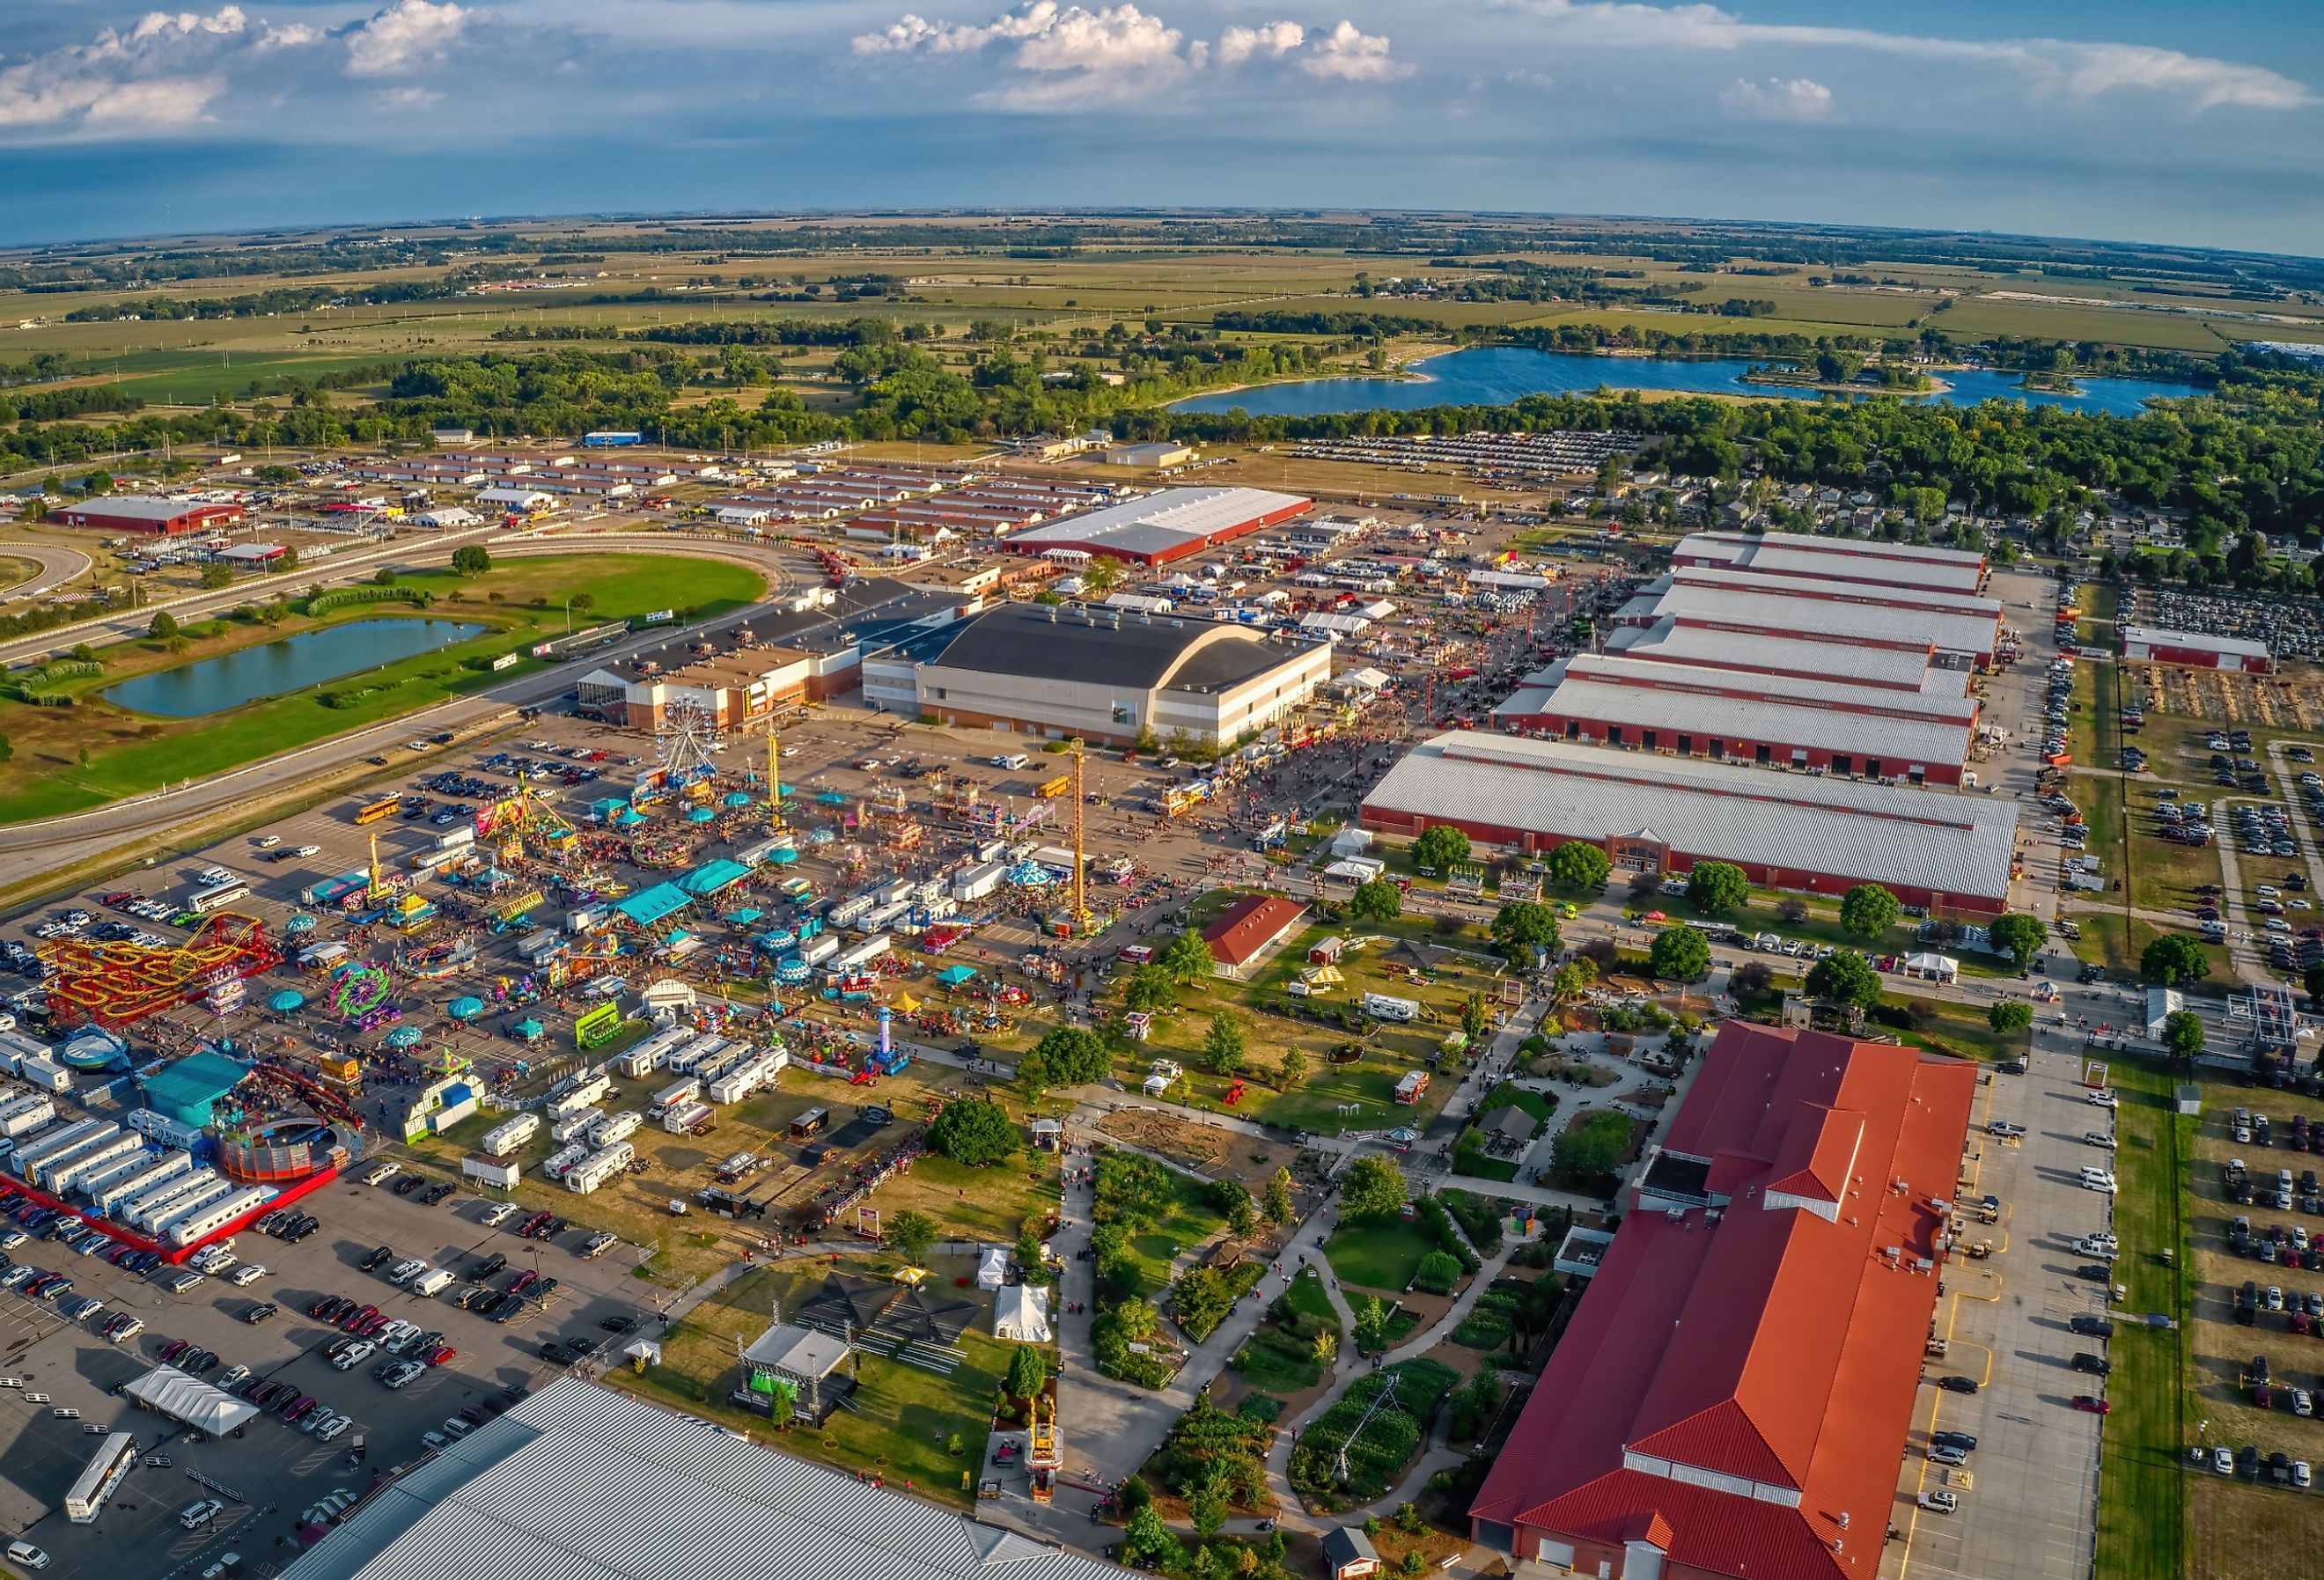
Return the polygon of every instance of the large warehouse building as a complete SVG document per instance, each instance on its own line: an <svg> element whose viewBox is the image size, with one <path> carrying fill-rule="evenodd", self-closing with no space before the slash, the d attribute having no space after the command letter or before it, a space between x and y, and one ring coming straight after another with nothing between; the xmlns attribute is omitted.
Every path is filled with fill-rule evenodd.
<svg viewBox="0 0 2324 1580"><path fill-rule="evenodd" d="M1865 882L1883 883L1904 903L1941 914L1992 915L2006 909L2015 855L2017 808L2014 801L1786 773L1696 759L1615 752L1581 744L1453 732L1418 744L1382 779L1362 803L1363 827L1408 836L1438 824L1457 827L1480 842L1515 852L1540 853L1577 838L1604 849L1618 871L1684 873L1702 859L1733 863L1763 886L1835 895Z"/></svg>
<svg viewBox="0 0 2324 1580"><path fill-rule="evenodd" d="M172 536L208 531L239 524L244 517L243 507L230 504L205 504L149 496L120 495L100 498L62 508L51 518L68 526L104 531Z"/></svg>
<svg viewBox="0 0 2324 1580"><path fill-rule="evenodd" d="M1987 558L1979 552L1875 541L1775 532L1719 531L1692 532L1674 547L1672 565L1874 584L1930 591L1976 594L1983 588Z"/></svg>
<svg viewBox="0 0 2324 1580"><path fill-rule="evenodd" d="M1615 614L1618 624L1648 628L1665 619L1702 627L1781 633L1804 633L1876 648L1933 650L1941 665L1989 668L1999 642L2001 605L1996 600L1966 595L1714 568L1679 568L1650 584Z"/></svg>
<svg viewBox="0 0 2324 1580"><path fill-rule="evenodd" d="M1966 694L1970 673L1965 669L1935 665L1933 650L1925 644L1872 647L1830 636L1808 633L1724 629L1688 624L1669 616L1645 626L1618 626L1606 638L1605 651L1637 661L1708 667L1778 676L1821 678L1844 676L1850 684L1957 697Z"/></svg>
<svg viewBox="0 0 2324 1580"><path fill-rule="evenodd" d="M2255 674L2266 674L2272 670L2272 656L2265 642L2207 633L2126 625L2120 631L2125 659Z"/></svg>
<svg viewBox="0 0 2324 1580"><path fill-rule="evenodd" d="M1524 690L1496 712L1496 722L1523 733L1613 746L1918 784L1960 786L1980 708L1975 698L1860 686L1838 679L1812 679L1582 653L1554 667L1561 676L1545 696Z"/></svg>
<svg viewBox="0 0 2324 1580"><path fill-rule="evenodd" d="M1068 550L1103 555L1149 567L1167 563L1277 524L1307 512L1314 502L1302 496L1250 487L1173 488L1028 529L1006 539L1005 546L1021 552L1038 553Z"/></svg>
<svg viewBox="0 0 2324 1580"><path fill-rule="evenodd" d="M330 1536L281 1569L283 1580L609 1580L631 1576L750 1576L752 1580L1104 1580L1120 1569L976 1520L949 1509L760 1446L713 1425L564 1376L374 1492Z"/></svg>
<svg viewBox="0 0 2324 1580"><path fill-rule="evenodd" d="M1161 614L1019 604L991 610L965 623L913 670L917 713L953 725L985 726L1054 738L1072 736L1128 747L1146 730L1165 738L1180 730L1204 742L1228 743L1247 730L1261 729L1309 701L1331 674L1331 645L1270 639L1240 624Z"/></svg>
<svg viewBox="0 0 2324 1580"><path fill-rule="evenodd" d="M1521 1572L1660 1580L1877 1580L1939 1288L1947 1205L1955 1189L1978 1073L1971 1064L1902 1047L1729 1021L1705 1054L1696 1084L1633 1184L1630 1206L1579 1307L1471 1510L1474 1539L1526 1562Z"/></svg>

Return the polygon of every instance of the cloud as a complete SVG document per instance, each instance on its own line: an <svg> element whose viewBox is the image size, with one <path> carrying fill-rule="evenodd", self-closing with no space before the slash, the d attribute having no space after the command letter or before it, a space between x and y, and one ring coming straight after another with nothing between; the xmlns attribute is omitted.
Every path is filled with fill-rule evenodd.
<svg viewBox="0 0 2324 1580"><path fill-rule="evenodd" d="M380 90L372 97L384 108L400 111L430 108L444 102L447 96L441 91L414 85L402 85Z"/></svg>
<svg viewBox="0 0 2324 1580"><path fill-rule="evenodd" d="M1848 50L1918 59L1986 63L2017 72L2049 92L2084 102L2122 90L2148 91L2179 98L2191 114L2221 107L2273 110L2298 108L2316 102L2308 87L2273 69L2150 46L2040 38L1987 41L1884 32L1864 28L1748 23L1711 5L1653 5L1625 0L1507 0L1546 20L1559 38L1574 43L1731 51L1759 45Z"/></svg>
<svg viewBox="0 0 2324 1580"><path fill-rule="evenodd" d="M1301 69L1312 75L1351 82L1380 82L1406 75L1412 69L1391 59L1390 42L1386 36L1363 34L1351 22L1343 19L1301 59Z"/></svg>
<svg viewBox="0 0 2324 1580"><path fill-rule="evenodd" d="M1217 60L1223 66L1235 66L1261 54L1277 60L1305 43L1305 29L1290 20L1261 23L1257 27L1230 26L1222 32L1216 46Z"/></svg>
<svg viewBox="0 0 2324 1580"><path fill-rule="evenodd" d="M1760 83L1738 78L1720 97L1720 103L1731 114L1747 118L1776 121L1809 122L1829 119L1835 105L1830 88L1805 78L1784 80L1772 77Z"/></svg>
<svg viewBox="0 0 2324 1580"><path fill-rule="evenodd" d="M400 76L438 61L464 32L474 14L454 3L431 4L429 0L397 0L347 32L346 76L356 77Z"/></svg>
<svg viewBox="0 0 2324 1580"><path fill-rule="evenodd" d="M256 53L313 43L321 35L303 25L277 29L262 23L255 32L240 6L227 4L212 14L151 12L125 31L106 28L87 44L69 45L0 67L0 134L124 135L200 123L231 87L230 73L238 60Z"/></svg>

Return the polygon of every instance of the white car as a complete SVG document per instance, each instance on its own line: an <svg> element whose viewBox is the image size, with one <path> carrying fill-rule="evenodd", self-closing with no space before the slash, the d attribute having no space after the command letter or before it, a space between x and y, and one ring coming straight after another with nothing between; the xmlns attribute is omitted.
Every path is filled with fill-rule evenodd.
<svg viewBox="0 0 2324 1580"><path fill-rule="evenodd" d="M299 845L290 853L293 857L302 858L309 857L320 854L321 846L310 844Z"/></svg>
<svg viewBox="0 0 2324 1580"><path fill-rule="evenodd" d="M313 1434L318 1439L327 1442L335 1439L347 1430L353 1424L350 1418L344 1415L335 1415Z"/></svg>
<svg viewBox="0 0 2324 1580"><path fill-rule="evenodd" d="M2115 1194L2118 1188L2115 1176L2110 1171L2096 1170L2082 1176L2081 1182L2085 1187L2108 1194Z"/></svg>
<svg viewBox="0 0 2324 1580"><path fill-rule="evenodd" d="M5 1550L5 1556L9 1561L23 1569L38 1571L48 1567L51 1562L51 1556L30 1541L17 1540L10 1544Z"/></svg>
<svg viewBox="0 0 2324 1580"><path fill-rule="evenodd" d="M252 1373L252 1369L247 1365L237 1364L217 1378L213 1385L220 1389L230 1391L238 1383L247 1379Z"/></svg>
<svg viewBox="0 0 2324 1580"><path fill-rule="evenodd" d="M189 1529L197 1529L224 1511L225 1506L221 1501L210 1498L196 1500L179 1513L180 1525Z"/></svg>
<svg viewBox="0 0 2324 1580"><path fill-rule="evenodd" d="M2098 1088L2086 1093L2085 1101L2090 1104L2109 1108L2118 1107L2118 1101L2114 1092L2109 1088Z"/></svg>
<svg viewBox="0 0 2324 1580"><path fill-rule="evenodd" d="M243 1264L234 1271L227 1281L235 1287L246 1287L267 1275L269 1270L262 1264Z"/></svg>
<svg viewBox="0 0 2324 1580"><path fill-rule="evenodd" d="M2218 1474L2231 1476L2234 1473L2234 1459L2228 1447L2222 1446L2214 1447L2211 1452L2211 1468Z"/></svg>
<svg viewBox="0 0 2324 1580"><path fill-rule="evenodd" d="M351 1370L377 1352L377 1345L370 1341L362 1341L351 1346L332 1362L336 1369L345 1372Z"/></svg>
<svg viewBox="0 0 2324 1580"><path fill-rule="evenodd" d="M493 1205L482 1217L481 1222L487 1226L497 1226L519 1210L515 1203L503 1201Z"/></svg>
<svg viewBox="0 0 2324 1580"><path fill-rule="evenodd" d="M255 847L261 849L271 849L281 844L281 837L278 835L271 834L258 837L254 842Z"/></svg>
<svg viewBox="0 0 2324 1580"><path fill-rule="evenodd" d="M1921 1508L1936 1512L1951 1513L1957 1511L1959 1504L1958 1496L1950 1491L1939 1489L1925 1491L1919 1494L1918 1502Z"/></svg>

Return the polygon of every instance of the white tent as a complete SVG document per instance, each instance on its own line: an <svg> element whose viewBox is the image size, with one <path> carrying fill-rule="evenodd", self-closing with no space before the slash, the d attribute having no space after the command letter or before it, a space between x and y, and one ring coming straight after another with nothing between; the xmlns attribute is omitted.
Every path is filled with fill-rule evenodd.
<svg viewBox="0 0 2324 1580"><path fill-rule="evenodd" d="M194 1428L215 1436L227 1433L256 1417L258 1408L173 1367L161 1366L129 1382L124 1391L133 1401Z"/></svg>
<svg viewBox="0 0 2324 1580"><path fill-rule="evenodd" d="M1047 1318L1047 1290L1022 1285L1001 1289L996 1301L992 1330L997 1338L1028 1343L1049 1342L1053 1335Z"/></svg>
<svg viewBox="0 0 2324 1580"><path fill-rule="evenodd" d="M988 1246L980 1251L977 1278L977 1285L980 1289L995 1289L1001 1288L1005 1279L1008 1259L1008 1252L998 1246Z"/></svg>
<svg viewBox="0 0 2324 1580"><path fill-rule="evenodd" d="M1907 955L1903 961L1903 970L1905 975L1943 983L1951 983L1958 977L1959 963L1955 958L1933 952L1922 952Z"/></svg>

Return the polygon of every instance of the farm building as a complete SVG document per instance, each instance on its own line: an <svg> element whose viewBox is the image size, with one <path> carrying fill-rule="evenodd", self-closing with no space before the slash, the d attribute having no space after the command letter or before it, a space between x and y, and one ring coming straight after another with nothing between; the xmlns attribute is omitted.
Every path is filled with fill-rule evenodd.
<svg viewBox="0 0 2324 1580"><path fill-rule="evenodd" d="M1307 914L1306 906L1276 896L1249 896L1234 902L1201 933L1213 958L1215 975L1238 979L1278 946Z"/></svg>
<svg viewBox="0 0 2324 1580"><path fill-rule="evenodd" d="M1650 627L1667 618L1682 624L1718 629L1809 635L1876 648L1934 650L1939 662L1953 667L1990 667L1999 637L2001 605L1996 600L1962 595L1710 568L1679 568L1650 584L1615 614L1616 624Z"/></svg>
<svg viewBox="0 0 2324 1580"><path fill-rule="evenodd" d="M2125 625L2121 631L2125 659L2255 674L2270 673L2273 660L2265 642L2204 633Z"/></svg>
<svg viewBox="0 0 2324 1580"><path fill-rule="evenodd" d="M1437 824L1459 827L1481 843L1514 852L1540 853L1575 838L1605 849L1618 871L1684 873L1703 859L1733 863L1763 886L1837 895L1860 882L1881 882L1905 902L1941 913L1996 914L2005 909L2014 863L2018 808L2014 802L1831 778L1784 773L1692 758L1618 753L1586 744L1454 732L1423 742L1390 770L1362 803L1361 822L1368 828L1410 837Z"/></svg>
<svg viewBox="0 0 2324 1580"><path fill-rule="evenodd" d="M1904 1047L1729 1021L1705 1054L1697 1084L1632 1180L1620 1225L1549 1365L1471 1507L1474 1539L1521 1561L1523 1573L1661 1575L1674 1580L1873 1580L1923 1378L1921 1344L1935 1308L1946 1220L1978 1086L1974 1065Z"/></svg>
<svg viewBox="0 0 2324 1580"><path fill-rule="evenodd" d="M1195 459L1197 452L1192 448L1175 441L1148 441L1120 445L1107 450L1103 457L1106 464L1115 466L1158 468L1185 465Z"/></svg>
<svg viewBox="0 0 2324 1580"><path fill-rule="evenodd" d="M1842 676L1852 685L1960 697L1966 694L1970 673L1966 669L1935 666L1933 650L1925 643L1874 647L1809 633L1713 627L1683 622L1674 617L1657 620L1652 625L1618 627L1607 635L1606 652L1638 661L1698 666L1769 675L1824 679Z"/></svg>
<svg viewBox="0 0 2324 1580"><path fill-rule="evenodd" d="M1252 488L1172 488L1025 530L1006 540L1008 548L1030 554L1067 548L1148 566L1167 563L1286 521L1309 510L1313 502L1306 497Z"/></svg>
<svg viewBox="0 0 2324 1580"><path fill-rule="evenodd" d="M245 513L240 504L206 504L150 496L117 495L63 507L51 519L69 526L97 531L171 536L208 531L241 523Z"/></svg>
<svg viewBox="0 0 2324 1580"><path fill-rule="evenodd" d="M1776 532L1755 533L1713 530L1688 534L1673 550L1672 565L1872 584L1938 592L1977 594L1983 585L1987 562L1980 552L1893 542Z"/></svg>

